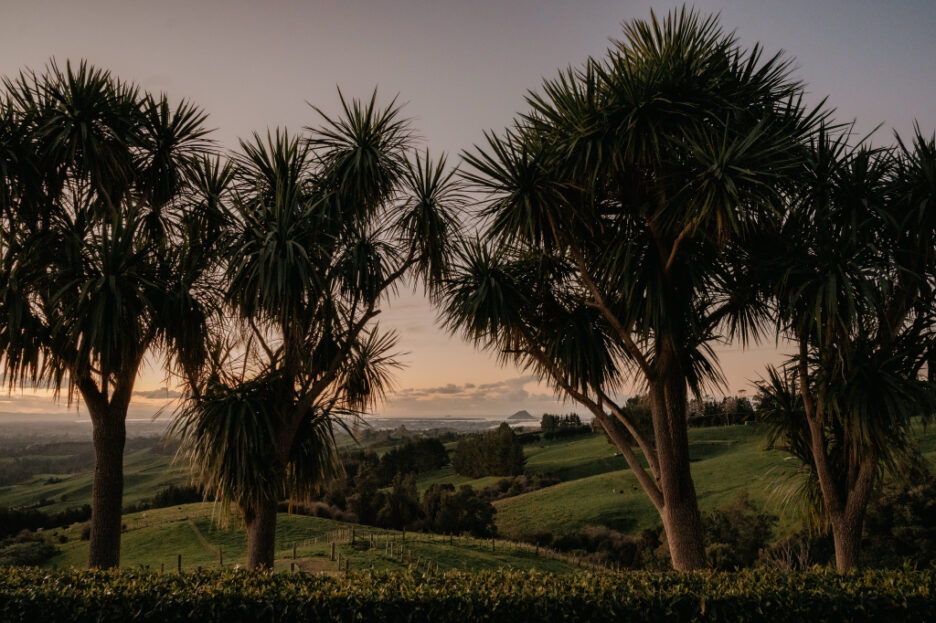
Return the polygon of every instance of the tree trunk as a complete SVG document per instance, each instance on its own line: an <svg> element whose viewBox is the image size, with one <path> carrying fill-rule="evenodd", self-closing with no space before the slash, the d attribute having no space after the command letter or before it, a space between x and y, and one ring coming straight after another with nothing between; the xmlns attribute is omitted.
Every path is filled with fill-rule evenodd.
<svg viewBox="0 0 936 623"><path fill-rule="evenodd" d="M662 515L663 524L671 557L671 562L674 569L680 571L688 571L704 568L706 563L704 545L702 524L695 494L678 496L667 496L664 487L664 505Z"/></svg>
<svg viewBox="0 0 936 623"><path fill-rule="evenodd" d="M660 489L663 499L661 514L674 569L682 571L699 569L705 567L704 533L695 490L691 474L688 439L687 404L687 395L685 378L675 363L674 354L663 347L658 352L656 365L660 376L650 382L651 409L660 475Z"/></svg>
<svg viewBox="0 0 936 623"><path fill-rule="evenodd" d="M89 551L89 568L107 568L119 566L120 554L123 481L123 457L126 435L125 418L107 410L103 413L92 413L95 465L92 492L92 512Z"/></svg>
<svg viewBox="0 0 936 623"><path fill-rule="evenodd" d="M272 570L274 561L276 517L277 505L276 500L266 500L255 507L244 511L247 533L247 569L259 569Z"/></svg>
<svg viewBox="0 0 936 623"><path fill-rule="evenodd" d="M841 517L831 521L835 555L836 567L837 571L847 571L854 568L858 565L858 560L863 523L862 518L852 517Z"/></svg>

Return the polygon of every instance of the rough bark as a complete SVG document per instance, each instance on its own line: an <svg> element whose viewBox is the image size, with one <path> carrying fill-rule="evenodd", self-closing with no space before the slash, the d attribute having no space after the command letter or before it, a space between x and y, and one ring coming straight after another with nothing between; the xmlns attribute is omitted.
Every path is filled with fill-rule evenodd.
<svg viewBox="0 0 936 623"><path fill-rule="evenodd" d="M259 569L272 570L274 562L276 519L277 504L275 500L266 500L252 508L244 510L247 533L247 569Z"/></svg>
<svg viewBox="0 0 936 623"><path fill-rule="evenodd" d="M660 489L663 499L661 515L674 569L681 571L699 569L705 567L704 533L691 471L688 440L687 403L687 393L685 377L678 365L675 350L662 342L658 347L655 359L656 378L650 382L651 411L660 473Z"/></svg>
<svg viewBox="0 0 936 623"><path fill-rule="evenodd" d="M833 536L836 570L845 571L855 568L858 564L858 560L863 522L849 521L843 517L831 523Z"/></svg>
<svg viewBox="0 0 936 623"><path fill-rule="evenodd" d="M89 552L89 568L107 568L119 566L121 530L123 481L123 457L126 435L124 414L118 414L109 409L102 411L91 411L93 426L93 442L95 454L95 462L92 492L92 510Z"/></svg>
<svg viewBox="0 0 936 623"><path fill-rule="evenodd" d="M651 408L659 457L660 485L663 501L661 516L670 551L673 568L681 571L699 569L705 567L705 555L702 523L690 469L687 428L685 406L670 403L665 398L666 392L659 387L651 387Z"/></svg>

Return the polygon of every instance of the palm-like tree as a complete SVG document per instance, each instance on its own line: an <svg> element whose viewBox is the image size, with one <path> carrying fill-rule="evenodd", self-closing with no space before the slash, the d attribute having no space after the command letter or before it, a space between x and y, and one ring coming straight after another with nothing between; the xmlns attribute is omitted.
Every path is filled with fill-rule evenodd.
<svg viewBox="0 0 936 623"><path fill-rule="evenodd" d="M813 490L809 497L821 502L823 524L832 530L837 566L841 571L857 565L865 510L876 482L884 471L906 465L911 457L907 430L913 415L930 415L936 407L933 384L919 378L933 345L934 234L936 230L935 187L927 175L935 171L932 144L917 133L913 149L892 150L848 145L848 133L823 131L813 142L789 210L774 235L761 239L762 267L770 272L780 328L799 348L785 375L772 372L762 389L769 400L765 413L776 425L774 436L807 465Z"/></svg>
<svg viewBox="0 0 936 623"><path fill-rule="evenodd" d="M756 335L765 306L745 277L745 241L779 210L788 178L822 113L803 111L800 85L789 78L789 63L778 55L764 59L760 46L746 51L712 19L685 10L624 25L624 38L604 58L564 72L527 98L531 110L500 136L488 135L486 146L464 156L473 170L468 177L490 198L481 211L486 227L480 241L464 246L458 268L448 287L445 312L450 328L542 375L561 393L587 407L610 434L661 516L675 569L693 569L705 565L702 530L689 461L686 415L688 393L722 381L711 344L723 337L744 339ZM614 397L635 381L646 385L652 407L653 435L644 434Z"/></svg>
<svg viewBox="0 0 936 623"><path fill-rule="evenodd" d="M398 106L378 107L375 94L369 101L342 101L342 116L333 119L323 114L323 124L304 138L280 131L243 142L235 163L231 221L225 255L226 299L238 327L226 347L220 339L212 357L192 385L177 427L199 480L223 503L238 505L246 520L249 568L272 568L277 502L285 497L305 495L334 469L334 427L341 417L363 413L383 398L396 363L392 353L396 341L393 333L382 333L373 321L387 297L409 276L421 277L432 295L447 272L450 239L457 234L454 211L461 202L457 183L443 161L412 154L413 135Z"/></svg>
<svg viewBox="0 0 936 623"><path fill-rule="evenodd" d="M212 203L202 198L199 180L210 181L212 173L202 166L210 146L203 126L205 114L186 101L172 108L164 97L156 98L83 62L61 68L52 62L43 74L27 73L3 81L4 92L0 112L0 218L3 222L0 244L0 356L4 378L11 385L40 384L81 396L92 418L95 455L89 564L100 568L119 564L125 420L137 373L146 353L156 350L167 355L170 362L184 363L201 358L199 334L209 312L204 305L212 293L204 278L212 266Z"/></svg>

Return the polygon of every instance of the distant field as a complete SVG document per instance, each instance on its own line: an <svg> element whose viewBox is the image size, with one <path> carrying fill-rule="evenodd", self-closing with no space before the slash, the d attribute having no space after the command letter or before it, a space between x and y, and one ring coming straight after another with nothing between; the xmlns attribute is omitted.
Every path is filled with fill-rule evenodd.
<svg viewBox="0 0 936 623"><path fill-rule="evenodd" d="M632 534L659 524L659 518L622 458L602 435L589 435L582 437L525 445L528 473L551 473L563 481L557 485L495 502L498 531L509 539L545 530L561 536L588 525L601 525ZM798 528L795 519L784 514L770 494L772 486L797 466L781 452L764 448L764 428L753 425L689 429L692 469L701 509L707 511L728 503L743 489L763 509L779 516L778 533L783 534ZM48 512L89 503L92 474L67 475L43 474L21 484L0 488L0 506L21 506L34 504L43 498L51 502L41 508ZM152 496L164 486L188 482L183 467L170 464L170 457L146 450L128 453L125 459L126 481L124 504L130 505ZM480 488L496 483L499 477L471 479L458 475L449 467L422 474L416 483L421 492L433 483L466 484ZM917 425L913 432L921 450L931 463L936 461L936 430ZM288 526L293 521L324 522L320 519L288 518L282 526ZM187 532L180 527L178 535L163 535L166 539L181 538ZM124 539L128 543L141 536Z"/></svg>
<svg viewBox="0 0 936 623"><path fill-rule="evenodd" d="M124 522L126 528L121 541L121 565L125 568L145 567L174 571L181 553L183 569L221 567L243 566L246 556L245 534L236 517L222 519L213 504L190 504L181 506L125 515ZM456 569L472 571L497 569L536 570L557 573L570 573L578 569L570 562L545 556L527 547L519 547L497 540L491 552L491 541L460 537L452 540L438 535L406 533L407 561L386 555L385 538L392 538L397 549L404 543L400 532L355 525L356 547L344 541L336 547L343 560L349 560L352 569L399 570L410 566L409 558L423 569L428 561L441 571ZM330 560L330 546L322 537L338 529L350 530L352 525L327 519L281 514L277 517L276 570L288 570L293 562L304 571L337 573L337 563ZM62 552L45 564L49 567L85 567L87 560L87 541L80 540L80 525L52 532L67 536L70 541L59 546ZM371 534L375 535L375 548L368 548ZM291 558L296 544L296 559Z"/></svg>
<svg viewBox="0 0 936 623"><path fill-rule="evenodd" d="M603 455L614 452L604 439L598 436L570 442L557 442L537 455L531 453L530 469L548 471L559 465L568 473L582 475L551 487L495 502L500 533L511 536L546 531L559 535L568 534L585 525L603 525L623 532L634 533L660 524L657 513L629 470L612 468L615 462L624 463L621 457L607 458ZM690 430L690 449L693 460L692 469L700 505L704 512L728 503L742 490L747 490L753 500L765 508L769 507L768 492L772 480L791 468L782 452L764 450L763 431L754 425ZM610 469L598 471L603 464Z"/></svg>
<svg viewBox="0 0 936 623"><path fill-rule="evenodd" d="M77 474L40 474L23 483L0 487L0 506L17 507L38 504L42 499L52 502L41 507L44 512L56 512L90 503L93 473ZM155 453L147 449L127 453L124 458L125 474L123 505L127 506L135 504L146 498L150 498L159 490L173 484L177 485L189 482L184 466L173 465L171 456Z"/></svg>

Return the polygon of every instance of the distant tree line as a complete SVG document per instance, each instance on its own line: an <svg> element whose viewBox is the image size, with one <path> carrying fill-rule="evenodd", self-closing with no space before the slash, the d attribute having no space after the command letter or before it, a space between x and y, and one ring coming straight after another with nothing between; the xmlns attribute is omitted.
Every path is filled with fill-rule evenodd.
<svg viewBox="0 0 936 623"><path fill-rule="evenodd" d="M282 503L282 510L290 509L294 512L390 529L406 529L449 534L467 533L480 537L492 536L497 532L493 522L496 509L470 486L464 485L456 491L453 486L433 484L419 497L415 474L396 474L389 488L380 488L374 471L367 470L348 480L331 480L322 493L310 502L295 504Z"/></svg>
<svg viewBox="0 0 936 623"><path fill-rule="evenodd" d="M525 460L522 447L517 435L507 423L502 423L497 429L478 435L473 435L462 438L457 444L453 458L454 469L459 474L473 478L488 476L514 476L522 474L524 470Z"/></svg>
<svg viewBox="0 0 936 623"><path fill-rule="evenodd" d="M380 455L372 451L359 450L341 453L341 475L328 479L306 502L281 502L282 510L393 529L430 530L446 534L470 533L476 536L488 536L494 534L493 518L495 511L488 500L469 487L458 490L433 485L421 497L416 486L416 475L440 468L449 463L448 453L440 438L424 438L414 440L410 439Z"/></svg>
<svg viewBox="0 0 936 623"><path fill-rule="evenodd" d="M0 538L5 538L18 534L24 530L33 531L71 525L70 524L89 520L91 516L91 508L88 504L53 513L44 512L34 508L26 509L0 508Z"/></svg>
<svg viewBox="0 0 936 623"><path fill-rule="evenodd" d="M557 484L562 481L558 478L549 474L530 474L517 476L510 478L505 478L492 485L485 487L480 491L480 495L485 499L492 502L501 499L519 495Z"/></svg>
<svg viewBox="0 0 936 623"><path fill-rule="evenodd" d="M588 433L592 431L591 427L583 423L578 414L573 413L566 415L543 414L541 421L541 434L543 438L548 440L561 438Z"/></svg>
<svg viewBox="0 0 936 623"><path fill-rule="evenodd" d="M736 424L741 424L754 420L756 415L754 406L749 398L741 396L728 396L720 400L694 399L689 401L688 412L689 426L724 426Z"/></svg>
<svg viewBox="0 0 936 623"><path fill-rule="evenodd" d="M380 457L377 469L382 482L389 482L398 474L419 473L441 468L449 463L448 453L441 441L436 438L424 438L413 441L408 441L404 444L390 450Z"/></svg>
<svg viewBox="0 0 936 623"><path fill-rule="evenodd" d="M151 498L146 498L134 505L124 506L124 513L132 513L157 508L163 508L185 504L200 502L204 501L204 495L201 487L194 485L171 485L159 491Z"/></svg>

